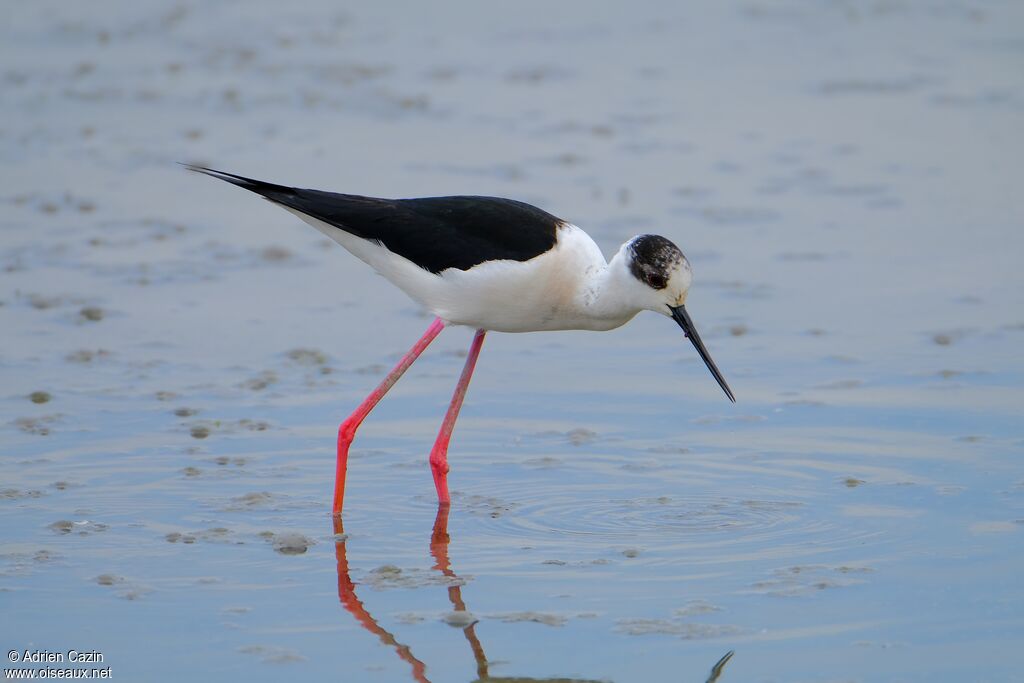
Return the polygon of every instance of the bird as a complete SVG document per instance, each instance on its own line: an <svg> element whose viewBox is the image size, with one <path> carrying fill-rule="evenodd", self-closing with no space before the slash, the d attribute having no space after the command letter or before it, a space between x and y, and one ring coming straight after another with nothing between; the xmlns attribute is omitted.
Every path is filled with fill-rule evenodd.
<svg viewBox="0 0 1024 683"><path fill-rule="evenodd" d="M539 208L517 200L483 196L453 196L389 199L284 186L187 163L187 169L216 178L250 191L287 210L351 252L435 316L422 336L338 429L333 514L339 517L343 507L349 448L361 423L387 392L446 326L467 326L476 330L462 371L429 458L439 505L450 506L447 453L454 427L487 332L529 332L563 330L607 331L620 327L646 309L670 318L680 327L730 401L736 398L705 346L685 306L693 277L691 265L680 249L663 235L643 234L628 239L608 261L594 240L582 229Z"/></svg>

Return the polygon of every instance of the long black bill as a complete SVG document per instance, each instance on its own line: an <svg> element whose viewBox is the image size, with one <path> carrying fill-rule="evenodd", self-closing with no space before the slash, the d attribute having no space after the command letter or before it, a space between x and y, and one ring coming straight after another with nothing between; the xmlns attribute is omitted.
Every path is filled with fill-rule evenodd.
<svg viewBox="0 0 1024 683"><path fill-rule="evenodd" d="M702 359L730 400L735 403L736 399L711 357L703 343L692 320L683 305L675 307L669 306L673 318L679 325L695 347Z"/></svg>

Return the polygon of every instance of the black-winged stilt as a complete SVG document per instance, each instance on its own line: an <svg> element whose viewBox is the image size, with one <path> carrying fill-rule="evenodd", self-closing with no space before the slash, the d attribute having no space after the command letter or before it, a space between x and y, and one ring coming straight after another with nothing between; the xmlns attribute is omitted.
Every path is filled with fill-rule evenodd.
<svg viewBox="0 0 1024 683"><path fill-rule="evenodd" d="M582 229L530 205L509 199L473 196L457 196L394 200L303 189L273 184L190 164L188 168L245 188L289 210L358 257L435 315L436 319L381 383L339 427L333 512L338 515L342 509L349 447L361 422L446 325L467 325L477 329L456 389L429 458L440 504L449 504L447 451L451 435L487 331L522 332L553 330L610 330L625 324L643 309L669 316L678 323L730 400L736 400L704 345L684 305L692 279L691 265L676 245L660 235L640 235L625 242L609 263L593 240Z"/></svg>

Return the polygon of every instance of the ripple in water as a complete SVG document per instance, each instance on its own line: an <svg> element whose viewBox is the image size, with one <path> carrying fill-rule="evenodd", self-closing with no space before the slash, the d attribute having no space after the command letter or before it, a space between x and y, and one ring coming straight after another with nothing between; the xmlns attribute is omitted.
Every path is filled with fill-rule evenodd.
<svg viewBox="0 0 1024 683"><path fill-rule="evenodd" d="M706 537L713 535L756 532L796 522L802 504L793 502L742 500L722 497L680 498L661 496L631 499L610 499L597 497L582 499L553 498L537 499L519 505L517 514L509 518L512 522L533 532L558 535L616 537L632 538L652 532L680 537Z"/></svg>
<svg viewBox="0 0 1024 683"><path fill-rule="evenodd" d="M855 548L862 552L868 539L879 536L876 532L844 526L841 518L828 519L803 502L792 500L770 500L712 495L622 497L623 490L597 486L560 487L532 487L527 491L505 489L505 499L471 495L455 496L454 508L494 519L483 530L484 535L535 544L556 543L573 550L592 549L604 552L611 545L631 544L654 550L662 559L685 557L688 563L701 564L748 559L793 558ZM650 563L660 561L644 553Z"/></svg>

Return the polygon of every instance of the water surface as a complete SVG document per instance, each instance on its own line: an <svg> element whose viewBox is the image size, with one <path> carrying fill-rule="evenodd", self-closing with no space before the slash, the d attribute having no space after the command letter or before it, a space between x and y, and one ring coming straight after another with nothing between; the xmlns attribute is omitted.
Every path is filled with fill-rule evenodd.
<svg viewBox="0 0 1024 683"><path fill-rule="evenodd" d="M729 650L719 681L1022 681L1024 446L1021 121L1024 110L1022 11L1016 3L667 3L611 8L582 3L349 6L320 3L26 3L11 6L1 32L0 392L2 449L1 642L13 650L100 650L118 680L335 678L356 681L586 680L703 682ZM530 201L585 228L609 254L634 233L661 232L682 246L696 269L688 307L739 400L731 406L672 322L647 313L614 333L489 334L451 449L453 508L439 517L426 458L471 338L471 330L447 330L363 425L353 449L343 529L329 517L335 427L430 321L401 293L286 212L175 164L197 162L272 181L379 196L485 193Z"/></svg>

